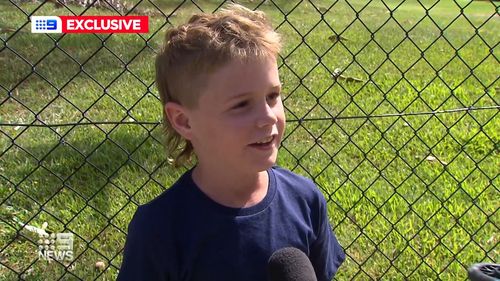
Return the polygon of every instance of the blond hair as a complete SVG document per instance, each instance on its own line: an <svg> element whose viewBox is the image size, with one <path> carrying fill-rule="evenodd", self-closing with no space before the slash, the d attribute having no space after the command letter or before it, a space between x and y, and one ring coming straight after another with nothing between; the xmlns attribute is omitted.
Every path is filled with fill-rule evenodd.
<svg viewBox="0 0 500 281"><path fill-rule="evenodd" d="M200 91L207 82L206 76L230 61L235 60L245 61L272 57L276 58L281 48L281 38L274 30L263 12L250 10L240 5L232 4L225 8L213 14L197 14L192 16L187 23L167 31L164 44L156 59L156 82L160 95L163 108L167 102L175 102L192 109L196 107ZM188 163L193 153L193 148L190 142L179 135L171 125L163 109L163 127L166 138L166 150L176 167Z"/></svg>

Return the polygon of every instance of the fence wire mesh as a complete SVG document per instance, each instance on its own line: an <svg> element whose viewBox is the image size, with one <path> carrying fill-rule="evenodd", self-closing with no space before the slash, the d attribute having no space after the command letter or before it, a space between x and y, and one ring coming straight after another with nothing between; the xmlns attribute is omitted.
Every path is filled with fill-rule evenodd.
<svg viewBox="0 0 500 281"><path fill-rule="evenodd" d="M362 1L358 0L314 1L255 0L239 2L247 7L265 11L284 38L285 47L278 61L288 122L278 164L313 179L326 197L334 231L346 251L347 259L336 276L337 280L466 280L466 267L477 262L499 262L499 194L498 185L499 149L498 50L500 26L497 1ZM0 79L0 274L2 280L88 280L116 278L121 261L128 223L138 204L146 203L169 187L183 171L173 169L167 162L162 145L160 101L154 82L154 57L168 27L182 22L194 12L213 12L223 7L225 1L59 1L11 1L0 3L1 74ZM149 34L31 34L29 17L35 15L136 15L149 15L150 30ZM38 254L39 238L36 232L43 228L52 233L74 233L74 259L67 261L45 261Z"/></svg>

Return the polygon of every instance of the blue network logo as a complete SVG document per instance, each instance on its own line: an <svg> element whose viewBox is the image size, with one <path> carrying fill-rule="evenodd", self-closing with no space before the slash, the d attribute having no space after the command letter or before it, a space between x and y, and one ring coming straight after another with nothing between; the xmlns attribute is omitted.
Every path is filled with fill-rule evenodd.
<svg viewBox="0 0 500 281"><path fill-rule="evenodd" d="M57 16L32 16L31 19L31 32L34 33L62 33L62 23L61 19Z"/></svg>
<svg viewBox="0 0 500 281"><path fill-rule="evenodd" d="M44 20L40 19L42 20L35 20L35 29L38 31L57 30L57 21L53 19Z"/></svg>

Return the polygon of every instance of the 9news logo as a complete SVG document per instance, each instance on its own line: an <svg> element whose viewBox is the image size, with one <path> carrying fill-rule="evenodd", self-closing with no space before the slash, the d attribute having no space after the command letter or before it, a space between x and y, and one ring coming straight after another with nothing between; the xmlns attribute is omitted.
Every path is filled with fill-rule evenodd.
<svg viewBox="0 0 500 281"><path fill-rule="evenodd" d="M73 242L74 240L73 233L53 233L49 234L45 233L39 236L38 245L38 257L45 260L50 261L53 259L60 261L66 260L69 261L73 260L74 255L73 248Z"/></svg>
<svg viewBox="0 0 500 281"><path fill-rule="evenodd" d="M34 33L147 33L149 30L149 25L148 16L31 16L31 32Z"/></svg>
<svg viewBox="0 0 500 281"><path fill-rule="evenodd" d="M60 18L56 16L32 16L31 19L31 32L34 33L62 33L62 22Z"/></svg>

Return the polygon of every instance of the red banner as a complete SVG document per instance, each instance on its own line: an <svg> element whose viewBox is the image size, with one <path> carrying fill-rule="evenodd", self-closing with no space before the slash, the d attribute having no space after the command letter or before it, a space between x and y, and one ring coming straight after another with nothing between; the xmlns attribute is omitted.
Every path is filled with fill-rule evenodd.
<svg viewBox="0 0 500 281"><path fill-rule="evenodd" d="M62 22L62 32L65 33L147 33L149 30L149 25L148 16L59 16Z"/></svg>

